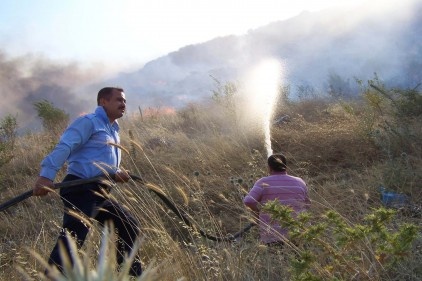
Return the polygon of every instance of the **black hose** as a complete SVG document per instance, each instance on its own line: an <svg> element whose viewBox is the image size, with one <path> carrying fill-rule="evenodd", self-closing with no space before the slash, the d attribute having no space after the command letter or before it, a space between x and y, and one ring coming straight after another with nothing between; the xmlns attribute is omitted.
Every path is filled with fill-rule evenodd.
<svg viewBox="0 0 422 281"><path fill-rule="evenodd" d="M164 203L178 218L182 220L184 224L188 226L193 228L194 226L191 221L187 217L187 215L174 205L165 194L159 192L151 188L147 188L156 194ZM247 226L237 233L228 235L224 237L210 235L200 228L198 228L200 235L210 240L220 242L224 241L233 242L238 238L251 229L256 223L249 223ZM54 189L67 188L83 184L103 181L105 177L94 177L92 178L75 180L64 182L54 184ZM0 205L0 212L4 211L10 207L15 205L20 202L32 196L34 191L31 189L1 204ZM144 183L143 178L133 175L129 175L134 181L138 181Z"/></svg>
<svg viewBox="0 0 422 281"><path fill-rule="evenodd" d="M210 235L200 228L198 230L201 236L210 240L220 242L226 241L227 242L232 242L236 241L236 239L240 237L248 231L257 224L253 223L250 223L240 231L234 234L230 234L224 237ZM191 221L187 217L187 215L179 209L172 203L166 195L162 193L151 188L147 188L156 194L165 204L178 218L182 220L184 224L188 226L193 228L194 226ZM136 181L144 182L142 178L134 175L130 175L131 178Z"/></svg>
<svg viewBox="0 0 422 281"><path fill-rule="evenodd" d="M80 179L64 182L54 184L53 190L54 189L58 189L72 187L83 184L98 182L105 179L103 178L105 177L92 177L94 178ZM33 190L31 189L1 204L0 205L0 212L4 211L10 207L15 205L20 202L32 196L33 194Z"/></svg>

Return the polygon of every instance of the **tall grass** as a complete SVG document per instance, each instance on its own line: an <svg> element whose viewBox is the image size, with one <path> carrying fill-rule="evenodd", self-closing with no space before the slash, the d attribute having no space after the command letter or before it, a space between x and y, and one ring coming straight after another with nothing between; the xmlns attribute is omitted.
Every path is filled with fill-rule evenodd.
<svg viewBox="0 0 422 281"><path fill-rule="evenodd" d="M123 166L133 174L142 176L146 184L131 181L114 188L113 195L128 208L140 222L141 243L137 252L147 272L140 280L291 280L295 277L291 268L291 258L298 254L294 246L287 246L283 249L269 248L259 244L257 229L253 228L241 239L235 243L210 241L199 235L199 228L214 236L222 236L239 231L251 221L251 216L242 203L242 198L258 178L266 174L266 154L263 131L256 127L231 120L233 112L214 104L206 105L191 105L172 114L159 113L147 116L133 115L121 119L121 139L125 151ZM412 122L399 135L382 127L386 115L393 130L402 126L395 115L384 108L382 117L367 101L335 101L316 99L285 102L276 114L289 114L289 122L272 126L273 151L285 153L289 159L289 173L304 178L308 184L312 201L312 215L321 216L328 211L335 212L345 219L350 227L356 225L382 205L378 187L383 185L395 191L409 194L415 208L421 199L421 149L417 144L422 138L420 127L411 124L420 124L421 115L412 115ZM62 206L59 196L54 193L45 198L31 198L0 214L0 280L41 280L47 259L55 241L61 224ZM0 203L32 187L38 172L39 163L55 141L53 135L29 134L15 139L12 159L3 165L0 174ZM79 255L81 264L73 269L87 276L69 280L127 280L124 272L115 267L112 259L105 259L113 250L113 237L95 224ZM361 276L370 276L371 280L420 280L422 276L420 265L422 259L420 235L400 260L390 267L383 267L377 260L366 257L364 263L372 262L376 271ZM413 210L400 210L387 228L393 234L403 222L421 226L420 212ZM195 227L191 228L183 224L150 189L163 193L182 210L187 213ZM98 279L105 267L110 279ZM65 176L62 170L57 178ZM388 143L381 139L388 136ZM399 141L404 151L400 152Z"/></svg>

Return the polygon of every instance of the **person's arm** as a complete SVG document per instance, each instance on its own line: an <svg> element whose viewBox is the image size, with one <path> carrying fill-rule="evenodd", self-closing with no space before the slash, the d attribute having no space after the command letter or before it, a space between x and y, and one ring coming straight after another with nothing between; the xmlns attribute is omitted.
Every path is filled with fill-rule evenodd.
<svg viewBox="0 0 422 281"><path fill-rule="evenodd" d="M254 219L259 220L259 208L262 195L262 188L256 184L253 187L243 200L243 202L247 207L251 209L252 213L253 213Z"/></svg>
<svg viewBox="0 0 422 281"><path fill-rule="evenodd" d="M93 123L87 118L82 117L74 121L65 131L61 137L59 142L52 152L44 158L44 159L41 163L41 169L40 174L34 185L33 191L33 195L38 196L45 196L50 190L47 188L53 188L54 184L53 182L57 173L64 164L71 153L73 151L77 149L82 145L87 142L91 135L93 130Z"/></svg>

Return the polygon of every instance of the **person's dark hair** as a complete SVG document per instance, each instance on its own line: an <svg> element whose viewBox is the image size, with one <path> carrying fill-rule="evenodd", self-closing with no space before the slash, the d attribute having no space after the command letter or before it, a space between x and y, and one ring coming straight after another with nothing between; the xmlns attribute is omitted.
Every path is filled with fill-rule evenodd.
<svg viewBox="0 0 422 281"><path fill-rule="evenodd" d="M287 167L287 162L286 157L282 154L272 154L268 159L268 164L270 168L274 171L285 171Z"/></svg>
<svg viewBox="0 0 422 281"><path fill-rule="evenodd" d="M100 99L104 98L104 99L108 100L110 99L112 95L114 90L116 90L120 92L124 92L124 90L122 88L118 87L104 87L106 88L102 88L98 93L97 98L97 105L100 105Z"/></svg>

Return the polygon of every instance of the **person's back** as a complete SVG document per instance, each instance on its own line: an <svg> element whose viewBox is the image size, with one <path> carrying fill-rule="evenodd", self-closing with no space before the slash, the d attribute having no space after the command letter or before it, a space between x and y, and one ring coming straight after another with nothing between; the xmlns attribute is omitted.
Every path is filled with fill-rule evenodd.
<svg viewBox="0 0 422 281"><path fill-rule="evenodd" d="M306 183L300 178L288 175L286 171L286 161L284 156L276 155L269 156L269 167L270 175L262 178L258 180L243 201L245 205L252 209L259 218L260 232L260 240L266 244L282 241L283 237L287 235L287 229L283 229L277 222L272 221L269 214L259 211L259 207L270 201L277 200L282 204L293 208L295 215L308 209L310 204Z"/></svg>

